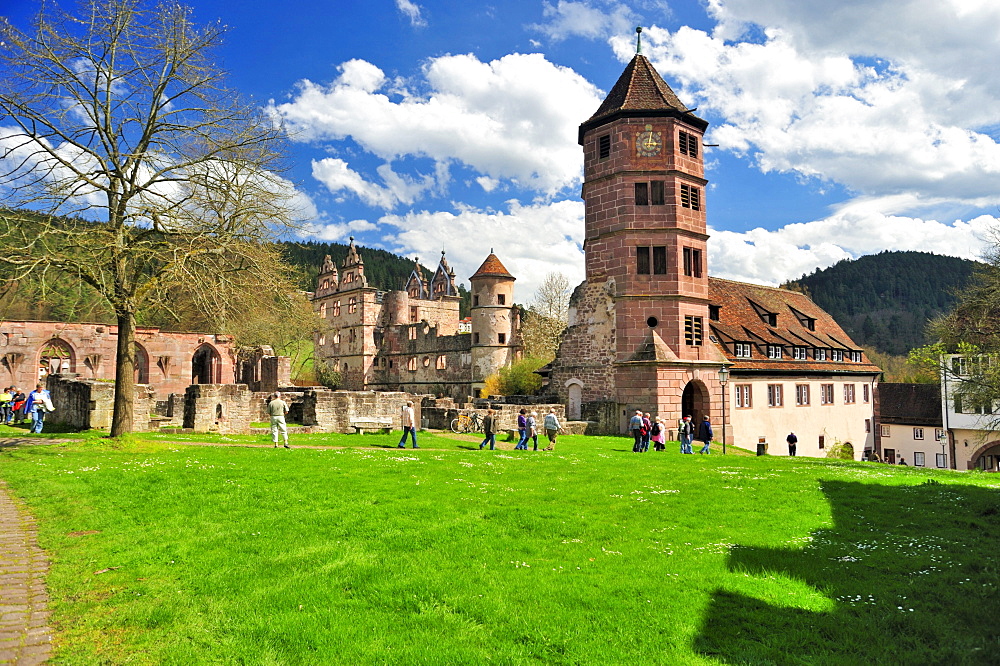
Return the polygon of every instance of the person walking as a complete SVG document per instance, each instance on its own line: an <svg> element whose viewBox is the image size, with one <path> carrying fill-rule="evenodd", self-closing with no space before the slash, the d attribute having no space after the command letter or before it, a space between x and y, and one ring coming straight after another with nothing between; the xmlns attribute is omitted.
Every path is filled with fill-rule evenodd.
<svg viewBox="0 0 1000 666"><path fill-rule="evenodd" d="M641 410L637 410L629 422L629 429L634 438L633 452L641 452L642 437L643 419Z"/></svg>
<svg viewBox="0 0 1000 666"><path fill-rule="evenodd" d="M485 437L482 443L480 444L479 448L481 451L488 442L490 450L495 450L495 424L494 409L488 409L486 415L483 420L483 425ZM516 447L520 449L520 444Z"/></svg>
<svg viewBox="0 0 1000 666"><path fill-rule="evenodd" d="M42 384L36 384L36 389L29 394L24 408L26 415L30 415L32 420L31 433L41 433L43 429L45 414L54 410L49 393Z"/></svg>
<svg viewBox="0 0 1000 666"><path fill-rule="evenodd" d="M284 448L290 448L288 438L288 433L286 421L286 416L289 410L288 405L282 400L280 392L276 392L272 394L270 401L267 404L267 410L270 420L270 431L274 448L278 448L279 434L283 437Z"/></svg>
<svg viewBox="0 0 1000 666"><path fill-rule="evenodd" d="M553 451L555 446L558 433L561 427L553 407L544 419L544 425L546 436L549 442L549 446L544 450Z"/></svg>
<svg viewBox="0 0 1000 666"><path fill-rule="evenodd" d="M13 394L11 393L12 387L5 387L0 395L0 424L9 425L12 412L12 408Z"/></svg>
<svg viewBox="0 0 1000 666"><path fill-rule="evenodd" d="M662 417L657 417L652 424L650 437L654 444L654 451L663 451L665 448L664 425Z"/></svg>
<svg viewBox="0 0 1000 666"><path fill-rule="evenodd" d="M786 439L788 446L788 455L792 457L796 456L797 447L797 443L798 439L794 432L790 432Z"/></svg>
<svg viewBox="0 0 1000 666"><path fill-rule="evenodd" d="M714 433L708 416L706 415L703 420L699 425L697 439L703 443L703 447L699 452L699 454L710 454L710 446Z"/></svg>
<svg viewBox="0 0 1000 666"><path fill-rule="evenodd" d="M24 393L20 391L17 387L12 385L10 389L12 396L10 412L6 424L10 425L12 421L16 424L21 423L24 417L24 406L26 401L26 397Z"/></svg>
<svg viewBox="0 0 1000 666"><path fill-rule="evenodd" d="M533 451L538 451L538 443L537 412L532 411L528 417L526 423L527 430L526 431L526 438L529 437L533 440ZM527 450L527 441L525 441L525 450Z"/></svg>
<svg viewBox="0 0 1000 666"><path fill-rule="evenodd" d="M680 452L683 454L693 454L692 443L694 435L694 428L689 415L684 415L678 422L678 436L680 440Z"/></svg>
<svg viewBox="0 0 1000 666"><path fill-rule="evenodd" d="M642 444L641 451L646 453L648 450L651 437L652 423L649 413L643 413L643 420Z"/></svg>
<svg viewBox="0 0 1000 666"><path fill-rule="evenodd" d="M525 408L520 409L517 421L517 425L519 437L518 443L514 449L520 449L527 450L527 441L529 436L527 429L527 413Z"/></svg>
<svg viewBox="0 0 1000 666"><path fill-rule="evenodd" d="M403 429L402 436L397 448L406 449L405 443L407 434L410 434L412 442L412 449L418 449L415 431L415 416L412 401L407 401L402 408L401 420Z"/></svg>

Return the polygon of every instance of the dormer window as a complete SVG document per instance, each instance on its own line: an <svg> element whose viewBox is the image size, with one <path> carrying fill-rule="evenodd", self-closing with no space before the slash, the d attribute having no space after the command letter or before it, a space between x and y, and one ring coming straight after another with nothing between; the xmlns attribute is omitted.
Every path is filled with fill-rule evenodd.
<svg viewBox="0 0 1000 666"><path fill-rule="evenodd" d="M858 363L862 362L862 351L849 351L850 359L853 362L858 362Z"/></svg>
<svg viewBox="0 0 1000 666"><path fill-rule="evenodd" d="M842 362L844 359L844 354L843 350L838 350L834 349L836 350L831 350L831 360L835 362Z"/></svg>
<svg viewBox="0 0 1000 666"><path fill-rule="evenodd" d="M748 342L736 342L734 345L734 356L738 358L752 358L752 345Z"/></svg>
<svg viewBox="0 0 1000 666"><path fill-rule="evenodd" d="M807 360L807 348L803 346L794 346L792 352L793 350L793 359L798 360Z"/></svg>
<svg viewBox="0 0 1000 666"><path fill-rule="evenodd" d="M768 359L781 359L783 356L783 349L781 345L777 345L769 344L767 348Z"/></svg>
<svg viewBox="0 0 1000 666"><path fill-rule="evenodd" d="M819 361L823 361L827 360L827 350L824 348L815 348L813 353L814 355L814 360Z"/></svg>
<svg viewBox="0 0 1000 666"><path fill-rule="evenodd" d="M803 327L814 332L816 319L805 314L799 311L794 308L790 308L793 314L798 320Z"/></svg>

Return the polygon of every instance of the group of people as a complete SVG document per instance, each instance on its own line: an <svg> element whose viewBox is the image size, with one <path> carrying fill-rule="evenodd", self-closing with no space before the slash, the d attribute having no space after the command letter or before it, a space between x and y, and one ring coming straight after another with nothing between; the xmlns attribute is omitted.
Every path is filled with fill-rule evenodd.
<svg viewBox="0 0 1000 666"><path fill-rule="evenodd" d="M538 451L538 443L537 412L529 412L522 408L519 412L517 423L517 428L519 436L515 450L528 450L528 444L529 438L533 443L533 450ZM543 427L549 444L544 450L553 452L561 426L553 408L543 419ZM497 418L493 409L488 409L483 421L485 438L479 447L481 451L488 444L491 451L495 449L495 440L497 428Z"/></svg>
<svg viewBox="0 0 1000 666"><path fill-rule="evenodd" d="M634 438L633 452L648 452L650 442L654 442L654 450L659 451L665 450L666 432L666 423L662 417L650 418L650 414L637 409L629 422L629 430ZM698 454L710 454L710 447L714 434L708 415L704 416L703 421L695 426L690 415L684 415L678 422L677 426L680 443L680 454L693 454L692 442L696 439L704 444Z"/></svg>
<svg viewBox="0 0 1000 666"><path fill-rule="evenodd" d="M23 422L27 417L31 419L30 433L42 433L45 415L55 410L49 392L45 389L43 384L37 384L35 390L26 395L15 386L9 386L0 393L0 422L6 425Z"/></svg>

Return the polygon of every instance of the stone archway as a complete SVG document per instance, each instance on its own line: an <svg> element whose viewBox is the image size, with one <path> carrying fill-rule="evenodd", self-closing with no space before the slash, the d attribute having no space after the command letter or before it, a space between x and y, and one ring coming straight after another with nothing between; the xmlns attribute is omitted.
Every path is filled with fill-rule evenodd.
<svg viewBox="0 0 1000 666"><path fill-rule="evenodd" d="M1000 471L1000 441L994 440L978 448L969 459L970 469L983 469L987 471Z"/></svg>
<svg viewBox="0 0 1000 666"><path fill-rule="evenodd" d="M52 374L75 373L76 362L75 353L71 345L63 340L56 338L52 338L42 345L39 353L38 366L38 379L41 380L48 375Z"/></svg>
<svg viewBox="0 0 1000 666"><path fill-rule="evenodd" d="M222 383L221 378L222 371L221 356L217 350L210 344L204 343L197 348L192 357L192 384L217 384Z"/></svg>
<svg viewBox="0 0 1000 666"><path fill-rule="evenodd" d="M134 375L136 384L149 384L149 357L147 352L142 345L137 342L134 343L135 357L135 368Z"/></svg>
<svg viewBox="0 0 1000 666"><path fill-rule="evenodd" d="M704 416L711 416L711 408L710 395L704 383L699 380L692 380L685 387L682 396L681 407L682 405L682 415L690 415L692 418L692 423L696 425L701 422Z"/></svg>

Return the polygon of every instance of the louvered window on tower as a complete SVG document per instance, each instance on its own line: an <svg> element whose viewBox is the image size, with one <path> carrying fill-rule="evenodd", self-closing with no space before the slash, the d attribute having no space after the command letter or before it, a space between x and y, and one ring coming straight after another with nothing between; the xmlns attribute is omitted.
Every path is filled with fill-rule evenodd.
<svg viewBox="0 0 1000 666"><path fill-rule="evenodd" d="M638 246L636 255L637 261L637 274L647 275L650 274L650 246Z"/></svg>
<svg viewBox="0 0 1000 666"><path fill-rule="evenodd" d="M636 206L649 206L649 188L648 183L634 183L635 203Z"/></svg>
<svg viewBox="0 0 1000 666"><path fill-rule="evenodd" d="M688 208L696 211L701 209L700 202L700 193L699 188L681 183L681 203L682 207Z"/></svg>
<svg viewBox="0 0 1000 666"><path fill-rule="evenodd" d="M689 346L698 346L702 345L703 337L703 322L701 317L685 316L685 344Z"/></svg>
<svg viewBox="0 0 1000 666"><path fill-rule="evenodd" d="M606 135L599 137L599 159L607 159L610 155L610 150L611 146L610 135Z"/></svg>
<svg viewBox="0 0 1000 666"><path fill-rule="evenodd" d="M693 157L698 157L698 138L684 131L679 131L679 149L681 154L687 155Z"/></svg>

